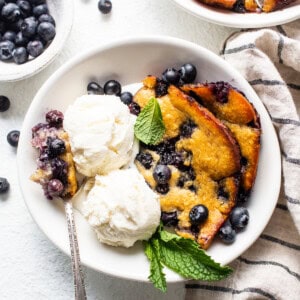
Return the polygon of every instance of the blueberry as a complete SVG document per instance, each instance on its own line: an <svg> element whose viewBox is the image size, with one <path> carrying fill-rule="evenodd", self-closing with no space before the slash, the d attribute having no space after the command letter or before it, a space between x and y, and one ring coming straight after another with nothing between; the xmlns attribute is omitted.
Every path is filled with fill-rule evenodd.
<svg viewBox="0 0 300 300"><path fill-rule="evenodd" d="M24 0L18 0L17 3L18 7L19 6L21 13L22 17L25 18L29 16L31 12L32 7L31 6L31 5L28 1Z"/></svg>
<svg viewBox="0 0 300 300"><path fill-rule="evenodd" d="M62 140L58 138L54 138L48 137L47 142L48 150L49 150L48 154L50 158L54 158L62 154L66 151L65 142Z"/></svg>
<svg viewBox="0 0 300 300"><path fill-rule="evenodd" d="M98 8L101 13L106 14L110 13L112 9L112 2L109 0L99 0L98 4Z"/></svg>
<svg viewBox="0 0 300 300"><path fill-rule="evenodd" d="M15 40L15 42L14 40L16 46L25 46L27 45L29 41L28 38L24 37L22 33L23 32L18 32L16 35Z"/></svg>
<svg viewBox="0 0 300 300"><path fill-rule="evenodd" d="M153 176L155 180L158 184L166 184L169 180L171 177L171 171L169 167L165 165L159 165L161 164L155 166L153 173Z"/></svg>
<svg viewBox="0 0 300 300"><path fill-rule="evenodd" d="M178 84L180 79L180 75L178 71L173 68L169 68L165 70L162 75L163 80L171 84L175 84L174 85Z"/></svg>
<svg viewBox="0 0 300 300"><path fill-rule="evenodd" d="M56 34L56 32L55 28L53 24L48 22L43 22L38 25L37 32L40 37L47 42L53 40Z"/></svg>
<svg viewBox="0 0 300 300"><path fill-rule="evenodd" d="M67 163L63 160L57 157L53 159L52 159L50 164L53 177L54 178L58 179L63 183L67 183L67 172L68 168Z"/></svg>
<svg viewBox="0 0 300 300"><path fill-rule="evenodd" d="M29 17L25 19L24 19L21 25L21 27L20 29L24 37L26 37L30 38L34 36L36 34L38 22L37 21L34 17Z"/></svg>
<svg viewBox="0 0 300 300"><path fill-rule="evenodd" d="M223 104L228 102L228 98L229 90L232 88L230 84L226 82L220 81L218 82L217 82L209 84L210 87L216 98L216 102L217 101Z"/></svg>
<svg viewBox="0 0 300 300"><path fill-rule="evenodd" d="M3 20L9 22L16 22L21 16L21 12L19 8L19 6L14 3L9 3L3 6L5 7L2 8L1 15Z"/></svg>
<svg viewBox="0 0 300 300"><path fill-rule="evenodd" d="M177 214L176 210L175 212L162 212L161 215L161 220L165 226L176 226L178 222Z"/></svg>
<svg viewBox="0 0 300 300"><path fill-rule="evenodd" d="M15 47L14 43L10 41L3 41L1 42L0 43L0 60L8 60L12 58L12 53Z"/></svg>
<svg viewBox="0 0 300 300"><path fill-rule="evenodd" d="M28 53L25 47L20 47L16 48L13 52L13 58L16 64L22 64L28 61Z"/></svg>
<svg viewBox="0 0 300 300"><path fill-rule="evenodd" d="M20 131L16 130L12 130L14 131L10 131L7 135L7 140L10 145L14 147L17 147L18 145L20 133Z"/></svg>
<svg viewBox="0 0 300 300"><path fill-rule="evenodd" d="M90 82L87 86L87 90L88 94L102 95L104 94L104 90L103 89L98 83L94 82Z"/></svg>
<svg viewBox="0 0 300 300"><path fill-rule="evenodd" d="M130 103L128 107L129 107L130 113L134 115L139 115L139 114L141 110L140 106L135 102L131 102L133 103Z"/></svg>
<svg viewBox="0 0 300 300"><path fill-rule="evenodd" d="M30 56L31 55L32 57L36 57L40 55L43 51L44 47L42 42L41 41L33 40L35 41L30 41L27 46L27 50Z"/></svg>
<svg viewBox="0 0 300 300"><path fill-rule="evenodd" d="M204 222L208 217L208 210L206 206L200 204L195 206L190 210L189 216L191 223L195 225L199 225L199 224Z"/></svg>
<svg viewBox="0 0 300 300"><path fill-rule="evenodd" d="M150 169L152 165L153 159L151 154L146 152L139 152L136 156L136 160L140 162L146 169Z"/></svg>
<svg viewBox="0 0 300 300"><path fill-rule="evenodd" d="M221 227L218 234L220 238L223 242L227 244L231 244L235 241L236 237L236 233L229 222L227 222Z"/></svg>
<svg viewBox="0 0 300 300"><path fill-rule="evenodd" d="M193 64L187 63L181 67L179 72L180 74L180 78L183 82L188 83L192 83L195 79L197 74L197 70L195 66Z"/></svg>
<svg viewBox="0 0 300 300"><path fill-rule="evenodd" d="M52 23L55 27L56 25L54 18L51 15L47 14L44 14L40 15L38 19L39 23L45 22Z"/></svg>
<svg viewBox="0 0 300 300"><path fill-rule="evenodd" d="M47 190L48 194L51 198L50 199L53 197L60 196L62 193L64 189L64 185L63 184L60 180L56 179L52 179L48 182L47 186Z"/></svg>
<svg viewBox="0 0 300 300"><path fill-rule="evenodd" d="M233 11L237 12L238 13L244 13L246 12L245 5L245 0L237 0L234 5L233 7Z"/></svg>
<svg viewBox="0 0 300 300"><path fill-rule="evenodd" d="M16 37L16 33L13 31L7 31L3 34L2 39L4 41L9 41L14 42Z"/></svg>
<svg viewBox="0 0 300 300"><path fill-rule="evenodd" d="M50 125L58 128L62 125L64 117L63 113L57 110L50 110L50 111L46 113L46 122L50 124Z"/></svg>
<svg viewBox="0 0 300 300"><path fill-rule="evenodd" d="M187 138L191 137L192 134L194 129L196 128L196 124L191 120L189 119L180 126L180 135L185 138Z"/></svg>
<svg viewBox="0 0 300 300"><path fill-rule="evenodd" d="M0 193L6 193L9 189L10 185L6 178L0 177Z"/></svg>
<svg viewBox="0 0 300 300"><path fill-rule="evenodd" d="M169 84L163 80L157 79L157 81L155 87L155 96L157 97L161 97L167 94L168 92L168 90Z"/></svg>
<svg viewBox="0 0 300 300"><path fill-rule="evenodd" d="M3 112L8 110L10 106L10 99L9 101L8 97L1 95L0 96L0 112Z"/></svg>
<svg viewBox="0 0 300 300"><path fill-rule="evenodd" d="M243 207L234 207L230 214L230 221L233 228L236 229L240 230L245 228L247 226L249 219L249 213L247 209Z"/></svg>
<svg viewBox="0 0 300 300"><path fill-rule="evenodd" d="M169 191L169 185L167 184L158 184L156 187L156 191L161 194L167 194Z"/></svg>
<svg viewBox="0 0 300 300"><path fill-rule="evenodd" d="M122 94L121 92L120 99L124 104L129 105L133 100L133 95L129 92L123 92Z"/></svg>
<svg viewBox="0 0 300 300"><path fill-rule="evenodd" d="M119 82L115 80L110 80L106 82L104 86L104 93L108 95L118 95L118 97L121 93L121 86Z"/></svg>
<svg viewBox="0 0 300 300"><path fill-rule="evenodd" d="M37 17L41 16L43 14L48 14L49 12L47 4L41 4L39 5L38 5L34 7L33 6L33 11L32 11L34 16Z"/></svg>

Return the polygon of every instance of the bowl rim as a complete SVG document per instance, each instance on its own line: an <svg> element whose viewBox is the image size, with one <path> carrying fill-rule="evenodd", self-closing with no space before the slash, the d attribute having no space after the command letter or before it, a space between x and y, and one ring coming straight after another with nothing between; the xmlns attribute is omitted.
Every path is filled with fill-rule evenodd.
<svg viewBox="0 0 300 300"><path fill-rule="evenodd" d="M60 41L53 50L53 43L56 37L55 36L53 40L44 51L40 56L42 57L44 54L49 56L46 60L40 60L39 64L35 65L33 69L27 67L24 72L19 73L17 69L14 73L4 74L0 74L0 82L14 82L26 79L35 75L51 64L61 52L71 32L73 26L74 12L74 0L64 0L64 5L67 9L64 10L66 13L62 16L63 20L63 31L60 37ZM21 65L22 66L26 66L26 63ZM13 63L12 61L8 63ZM39 57L35 58L38 59Z"/></svg>
<svg viewBox="0 0 300 300"><path fill-rule="evenodd" d="M229 27L238 28L256 28L269 27L278 25L282 25L296 20L300 17L300 3L297 5L288 6L284 8L267 13L242 13L236 13L232 11L207 5L203 3L192 0L170 0L180 8L196 17L215 24ZM240 17L241 14L243 16L241 21Z"/></svg>
<svg viewBox="0 0 300 300"><path fill-rule="evenodd" d="M96 46L76 55L54 72L44 83L35 96L26 114L27 115L31 115L39 105L40 100L57 79L69 71L79 63L97 54L107 50L122 46L128 45L149 43L164 44L174 46L179 46L196 49L201 52L203 56L209 57L215 60L216 64L220 64L224 67L229 68L233 77L248 85L249 91L251 94L251 99L256 97L263 107L263 105L253 89L242 75L227 62L219 56L211 51L195 43L178 38L158 35L149 35L145 36L137 36L125 37L105 43L105 44ZM64 247L52 239L50 237L44 229L40 226L32 212L31 213L30 205L25 199L30 196L25 194L23 187L21 175L22 163L22 151L20 146L17 151L17 158L18 178L23 198L28 211L39 228L55 246L68 256L70 256L68 246L64 248ZM245 252L258 238L268 223L272 215L276 205L276 201L274 201L272 209L266 217L260 230L257 231L254 239L246 244L245 249L236 255L238 256ZM110 272L107 270L101 270L88 263L83 262L84 265L98 272L99 271L114 277L138 281L147 282L149 281L143 278L130 277ZM274 192L277 196L276 200L278 199L281 179L281 163L277 167L278 173L274 175L275 179ZM26 135L22 135L23 130L28 127L30 123L30 118L25 117L21 131L19 145L26 143ZM173 278L167 278L167 282L171 283L187 280L179 276ZM278 145L277 149L274 149L274 153L280 158L279 145L274 126L272 130L275 135L276 142Z"/></svg>

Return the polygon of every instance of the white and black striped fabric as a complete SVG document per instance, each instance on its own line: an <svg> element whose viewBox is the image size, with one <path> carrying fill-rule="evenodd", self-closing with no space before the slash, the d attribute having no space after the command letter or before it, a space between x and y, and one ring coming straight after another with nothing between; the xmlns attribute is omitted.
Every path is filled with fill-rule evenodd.
<svg viewBox="0 0 300 300"><path fill-rule="evenodd" d="M256 30L244 30L231 36L226 42L222 54L224 59L241 72L252 86L268 110L279 137L282 155L283 177L280 197L274 213L269 224L255 244L232 264L235 271L231 277L221 282L213 283L192 281L186 283L186 300L202 299L207 300L231 299L238 300L247 299L300 300L300 160L300 122L299 118L300 106L300 20L292 23L272 28Z"/></svg>

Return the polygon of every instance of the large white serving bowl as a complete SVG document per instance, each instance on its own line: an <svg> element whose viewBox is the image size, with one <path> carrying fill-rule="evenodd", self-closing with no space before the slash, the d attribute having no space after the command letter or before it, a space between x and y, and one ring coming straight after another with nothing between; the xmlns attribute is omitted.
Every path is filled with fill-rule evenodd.
<svg viewBox="0 0 300 300"><path fill-rule="evenodd" d="M275 11L267 13L237 13L228 10L210 6L207 5L195 0L170 0L186 11L206 21L221 25L230 27L243 28L259 28L273 26L287 23L300 18L300 0L298 0L286 7L282 9Z"/></svg>
<svg viewBox="0 0 300 300"><path fill-rule="evenodd" d="M86 86L91 79L103 83L109 79L117 79L123 86L139 82L148 74L160 75L163 70L171 66L178 67L187 62L195 64L198 69L197 81L227 81L245 93L260 114L263 133L261 141L262 145L256 184L247 206L250 213L250 222L245 232L238 234L236 242L229 247L216 240L208 251L211 256L222 264L229 263L243 253L259 236L270 219L278 198L281 168L279 146L275 132L268 114L263 105L251 87L241 75L221 58L209 51L197 45L187 41L173 38L152 36L152 37L129 38L116 41L84 52L64 65L47 80L35 97L28 111L23 124L18 149L18 165L20 184L26 204L34 220L49 239L66 254L70 255L66 221L61 203L53 201L46 200L40 186L30 181L29 177L35 171L37 154L30 144L31 136L31 129L36 123L44 121L45 113L50 109L58 109L64 112L70 103L80 96L86 93ZM98 242L96 236L82 216L76 212L77 229L82 262L87 266L99 271L115 276L136 280L146 281L149 274L149 264L143 252L141 243L137 243L134 247L127 249L107 246ZM172 282L182 280L180 276L166 269L167 281Z"/></svg>
<svg viewBox="0 0 300 300"><path fill-rule="evenodd" d="M50 13L55 20L56 24L56 35L52 42L44 51L41 55L36 58L29 61L23 64L18 65L13 62L6 62L0 61L0 82L8 82L21 80L29 77L34 75L39 72L47 66L53 61L63 48L71 30L73 22L74 0L48 0L47 2L49 9Z"/></svg>

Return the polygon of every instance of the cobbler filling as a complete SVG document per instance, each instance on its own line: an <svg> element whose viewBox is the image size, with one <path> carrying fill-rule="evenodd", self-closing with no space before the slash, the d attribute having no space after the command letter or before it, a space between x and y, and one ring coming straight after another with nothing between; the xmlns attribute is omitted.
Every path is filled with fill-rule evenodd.
<svg viewBox="0 0 300 300"><path fill-rule="evenodd" d="M63 114L55 109L46 113L46 123L39 123L32 128L32 140L31 142L34 147L38 149L39 155L37 162L38 169L36 175L36 179L42 186L45 196L50 200L57 196L61 196L66 189L68 181L68 163L59 156L63 155L66 151L65 141L61 138L65 133L62 126L63 118Z"/></svg>

